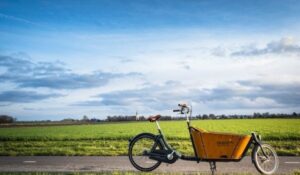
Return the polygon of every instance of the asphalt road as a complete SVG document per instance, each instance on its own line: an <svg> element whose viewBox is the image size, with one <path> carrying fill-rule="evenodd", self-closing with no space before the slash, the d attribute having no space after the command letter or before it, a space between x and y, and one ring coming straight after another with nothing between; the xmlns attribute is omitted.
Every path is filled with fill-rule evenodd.
<svg viewBox="0 0 300 175"><path fill-rule="evenodd" d="M130 163L127 156L123 156L111 157L99 156L24 156L12 157L0 156L0 171L5 172L35 171L58 172L71 172L76 171L84 172L107 171L136 171ZM185 173L192 172L208 172L210 171L208 162L201 162L198 164L192 161L185 161L179 160L173 164L167 165L168 164L163 164L157 169L153 172L181 172ZM245 157L242 161L238 162L217 162L217 172L224 173L244 172L257 173L257 172L254 166L251 162L250 157ZM289 173L296 169L300 170L300 157L279 157L280 161L278 173Z"/></svg>

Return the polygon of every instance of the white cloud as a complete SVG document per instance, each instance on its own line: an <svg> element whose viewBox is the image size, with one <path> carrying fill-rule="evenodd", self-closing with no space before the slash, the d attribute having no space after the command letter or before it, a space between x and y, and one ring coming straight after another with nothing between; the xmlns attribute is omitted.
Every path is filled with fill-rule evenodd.
<svg viewBox="0 0 300 175"><path fill-rule="evenodd" d="M291 37L284 37L278 41L274 41L270 42L263 48L259 48L251 47L245 48L242 50L234 52L230 55L235 56L258 56L268 54L276 54L289 53L293 53L300 54L300 45L296 42L295 38Z"/></svg>
<svg viewBox="0 0 300 175"><path fill-rule="evenodd" d="M285 99L285 103L279 100L280 91L276 92L278 98L261 94L251 98L244 95L251 92L261 92L260 86L252 85L244 85L238 82L242 80L269 84L276 86L296 84L300 82L300 61L297 54L274 54L254 55L250 57L231 57L230 53L239 50L242 46L254 43L252 48L265 49L269 47L273 49L284 48L284 53L289 52L297 46L297 42L290 39L283 39L269 45L263 43L272 43L273 38L262 38L253 36L217 39L209 35L199 35L191 33L186 35L182 34L177 36L153 35L133 35L119 38L111 36L107 38L86 36L82 40L78 39L73 49L84 48L81 55L78 51L74 54L59 56L66 59L65 61L77 74L90 74L92 70L102 69L106 72L117 72L121 73L132 72L138 72L144 75L138 78L128 77L116 78L102 86L89 89L72 89L60 91L67 95L41 104L48 106L49 110L45 109L45 112L53 113L50 109L64 110L60 115L75 114L99 115L103 116L124 113L130 114L138 110L143 114L160 113L167 113L180 101L193 102L195 113L251 113L262 110L278 112L291 112L296 109L295 105L285 105L289 99ZM211 98L216 94L215 90L221 87L232 90L234 94L226 98L226 93L219 93L220 98L208 101L207 98ZM111 100L120 105L112 105L104 104L105 94L111 98L105 98ZM39 108L37 104L26 104L26 107ZM72 106L82 102L90 102L83 106ZM174 84L165 84L169 81L180 83ZM293 94L297 96L296 91L292 91L289 95ZM92 39L90 43L85 38ZM90 48L85 44L94 46ZM111 37L114 41L108 41ZM257 43L252 42L257 39Z"/></svg>

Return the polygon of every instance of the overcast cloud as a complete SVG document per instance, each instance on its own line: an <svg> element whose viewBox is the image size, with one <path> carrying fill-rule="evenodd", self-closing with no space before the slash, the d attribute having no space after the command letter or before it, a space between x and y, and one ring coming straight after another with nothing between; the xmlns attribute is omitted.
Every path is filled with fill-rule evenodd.
<svg viewBox="0 0 300 175"><path fill-rule="evenodd" d="M25 88L37 88L41 87L53 89L70 89L89 88L102 86L108 83L109 79L118 78L129 76L138 76L141 74L135 73L128 73L124 74L120 73L110 73L98 71L95 71L89 74L78 74L73 72L69 69L65 68L63 63L59 62L41 62L35 63L25 59L18 58L11 56L0 56L0 66L7 70L0 74L0 81L5 82L14 82L17 86Z"/></svg>
<svg viewBox="0 0 300 175"><path fill-rule="evenodd" d="M283 38L278 41L273 41L268 43L265 47L261 48L258 48L250 46L246 47L241 50L234 52L230 55L235 56L258 56L268 54L278 54L291 53L300 54L300 45L296 42L294 38L290 37L285 37L287 38Z"/></svg>
<svg viewBox="0 0 300 175"><path fill-rule="evenodd" d="M116 106L120 107L137 106L142 106L151 108L158 111L166 108L170 108L179 102L189 102L192 104L201 104L211 109L220 108L217 110L232 109L254 109L252 110L260 109L271 110L274 108L299 107L300 103L300 83L294 84L278 84L260 83L248 81L241 81L237 82L232 82L233 86L223 86L212 88L195 89L193 88L183 90L175 88L183 85L177 82L167 82L161 86L149 86L139 89L121 91L117 91L101 94L94 96L94 100L86 101L74 104L80 106Z"/></svg>
<svg viewBox="0 0 300 175"><path fill-rule="evenodd" d="M270 2L266 0L240 1L229 2L221 0L181 1L168 0L160 1L89 1L35 1L31 3L21 1L1 0L0 8L0 114L12 115L20 120L60 120L64 118L80 118L84 115L91 117L104 118L108 115L134 115L137 111L142 115L160 114L173 115L171 111L179 102L185 102L193 105L194 114L214 113L219 114L252 114L256 112L285 113L300 112L300 24L300 1L287 0Z"/></svg>
<svg viewBox="0 0 300 175"><path fill-rule="evenodd" d="M1 93L0 94L0 103L2 102L7 104L14 103L27 103L34 102L50 98L60 97L63 95L54 93L50 94L44 94L38 93L34 91L19 91L15 90L17 91L5 91Z"/></svg>

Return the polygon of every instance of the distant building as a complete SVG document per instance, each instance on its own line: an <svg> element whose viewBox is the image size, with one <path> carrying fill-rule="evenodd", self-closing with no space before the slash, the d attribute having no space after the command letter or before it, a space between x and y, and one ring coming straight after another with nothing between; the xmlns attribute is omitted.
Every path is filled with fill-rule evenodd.
<svg viewBox="0 0 300 175"><path fill-rule="evenodd" d="M136 120L139 120L139 116L137 110L136 112L136 116L135 114Z"/></svg>

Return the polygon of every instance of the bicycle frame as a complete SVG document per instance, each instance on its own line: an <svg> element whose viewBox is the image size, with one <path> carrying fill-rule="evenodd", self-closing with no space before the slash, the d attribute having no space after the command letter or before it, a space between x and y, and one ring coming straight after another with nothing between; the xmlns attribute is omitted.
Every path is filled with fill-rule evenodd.
<svg viewBox="0 0 300 175"><path fill-rule="evenodd" d="M159 135L156 135L156 141L160 143L163 147L163 151L160 151L160 155L158 152L157 155L154 151L154 154L148 153L151 159L152 158L156 160L159 160L168 163L173 163L179 158L185 160L195 161L199 162L201 159L198 158L195 149L195 147L190 130L190 122L189 117L187 112L185 112L185 116L187 120L187 123L190 135L190 138L192 142L195 155L195 157L186 156L182 155L178 152L173 149L167 142L161 129L158 121L155 121ZM189 112L191 116L191 107L188 112ZM183 113L183 110L181 110L181 113ZM156 146L158 145L154 145L154 149ZM164 155L163 157L161 156ZM166 158L167 156L167 160ZM153 152L153 149L152 150Z"/></svg>
<svg viewBox="0 0 300 175"><path fill-rule="evenodd" d="M174 163L178 158L183 160L196 161L199 163L201 161L206 161L210 162L221 161L225 162L232 161L240 161L246 154L248 150L252 144L257 145L261 147L261 145L259 137L254 133L251 134L251 137L246 147L243 152L241 157L238 159L217 159L203 158L202 159L200 155L197 155L196 146L194 140L192 136L192 131L190 131L194 128L190 126L190 120L189 118L191 117L192 113L191 107L186 106L184 107L189 109L185 112L182 109L180 110L181 114L185 114L187 125L189 132L190 138L193 148L194 152L194 156L192 157L183 155L173 149L167 142L163 133L161 129L158 121L155 121L159 135L156 135L156 141L160 143L163 147L163 151L160 151L160 153L153 154L151 155L150 153L148 154L151 158L162 161L168 163ZM263 150L263 154L267 157L267 155L266 155Z"/></svg>
<svg viewBox="0 0 300 175"><path fill-rule="evenodd" d="M129 140L129 158L134 167L142 171L151 171L158 167L161 162L168 163L170 164L175 162L179 159L191 161L197 161L197 163L204 161L209 163L212 174L216 171L216 163L221 161L225 162L234 161L236 162L241 160L245 156L251 145L254 145L252 152L252 161L259 172L266 174L273 173L278 169L278 160L277 155L273 148L269 145L261 143L260 136L253 133L249 135L231 134L227 133L209 132L202 129L198 129L191 126L190 119L192 115L192 107L190 106L179 104L180 109L174 110L172 112L178 112L185 115L190 137L194 152L194 156L188 156L182 155L171 147L168 143L160 127L158 120L160 115L148 117L150 122L155 122L157 127L158 132L157 136L151 133L142 133ZM136 142L143 138L151 138L154 144L148 149L141 151L142 155L154 160L157 162L154 166L147 168L142 167L137 164L136 163L133 158L132 150ZM274 158L274 168L270 171L263 168L258 160L258 150L261 150L265 160L271 160L263 148L268 148Z"/></svg>

